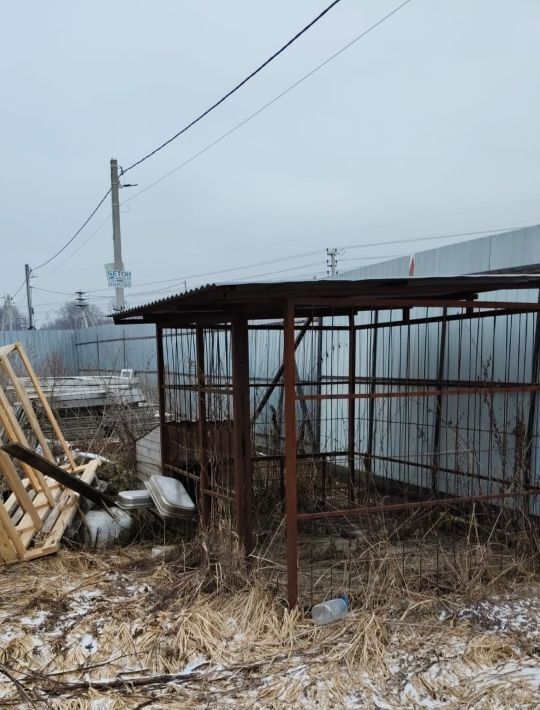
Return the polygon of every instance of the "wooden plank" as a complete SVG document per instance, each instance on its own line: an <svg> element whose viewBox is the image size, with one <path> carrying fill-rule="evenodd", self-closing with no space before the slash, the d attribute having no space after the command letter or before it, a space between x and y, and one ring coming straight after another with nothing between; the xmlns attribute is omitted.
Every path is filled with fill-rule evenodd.
<svg viewBox="0 0 540 710"><path fill-rule="evenodd" d="M70 497L48 536L44 539L43 546L45 548L56 545L58 545L67 527L71 522L78 508L79 494L72 491ZM85 470L81 476L81 480L88 484L92 482L95 476L97 467L101 462L98 460L93 460L87 465Z"/></svg>
<svg viewBox="0 0 540 710"><path fill-rule="evenodd" d="M38 532L35 528L31 529L29 516L26 513L17 526L17 528L22 530L20 537L25 548L28 547L35 533ZM33 503L42 522L47 516L53 506L49 505L42 491L36 497ZM60 489L57 489L56 493L59 497Z"/></svg>
<svg viewBox="0 0 540 710"><path fill-rule="evenodd" d="M7 500L4 502L4 506L9 515L13 515L19 506L18 500L13 492L11 493ZM21 480L21 484L27 491L30 498L32 499L32 494L35 494L35 489L29 490L30 485L30 481L26 478Z"/></svg>
<svg viewBox="0 0 540 710"><path fill-rule="evenodd" d="M24 410L30 424L43 451L43 456L49 460L55 462L52 452L42 430L29 397L25 388L20 381L7 357L0 357L0 366L4 369L14 388L20 403Z"/></svg>
<svg viewBox="0 0 540 710"><path fill-rule="evenodd" d="M18 560L17 555L15 550L8 537L7 533L0 522L0 562L7 563Z"/></svg>
<svg viewBox="0 0 540 710"><path fill-rule="evenodd" d="M30 561L37 558L56 553L60 548L60 544L52 545L51 546L35 548L27 551L23 561Z"/></svg>
<svg viewBox="0 0 540 710"><path fill-rule="evenodd" d="M21 480L13 462L9 456L4 452L0 450L0 468L11 490L16 497L19 504L30 517L35 526L41 527L41 521L33 505L28 493Z"/></svg>
<svg viewBox="0 0 540 710"><path fill-rule="evenodd" d="M50 533L55 523L64 509L70 502L73 492L66 488L61 494L55 506L51 511L47 519L40 532L43 535Z"/></svg>
<svg viewBox="0 0 540 710"><path fill-rule="evenodd" d="M16 343L15 345L20 358L29 376L35 391L40 401L44 411L47 416L55 434L63 449L72 470L76 468L76 463L64 437L55 416L45 395L35 372L24 349L20 343Z"/></svg>
<svg viewBox="0 0 540 710"><path fill-rule="evenodd" d="M11 542L17 554L20 558L24 557L26 550L24 545L17 531L4 507L0 505L0 522L3 528L3 532ZM27 514L29 522L31 517Z"/></svg>
<svg viewBox="0 0 540 710"><path fill-rule="evenodd" d="M13 410L1 386L0 388L0 420L7 436L13 443L20 443L29 447L28 441L14 414ZM42 489L48 500L50 498L47 487L42 475L39 471L35 471L29 466L23 463L23 469L32 482L32 484L36 490ZM49 501L52 507L52 497Z"/></svg>
<svg viewBox="0 0 540 710"><path fill-rule="evenodd" d="M18 343L15 343L6 345L0 347L0 357L6 356L10 353L14 351L19 344Z"/></svg>
<svg viewBox="0 0 540 710"><path fill-rule="evenodd" d="M12 564L22 559L27 561L58 552L59 543L67 527L73 518L78 508L79 495L73 491L61 488L57 483L55 493L56 503L53 509L55 513L55 520L48 521L48 516L52 513L42 491L37 495L34 504L41 520L47 519L39 534L43 539L42 543L32 549L26 550L36 534L36 528L31 524L29 514L25 515L16 528L7 517L15 531L19 548L17 552L9 547L10 539L8 535L2 535L2 515L0 511L0 556L6 564ZM86 465L80 477L85 483L91 484L101 460L93 460ZM7 515L4 507L0 506L1 510ZM44 531L48 532L47 536L42 535Z"/></svg>
<svg viewBox="0 0 540 710"><path fill-rule="evenodd" d="M77 492L92 501L101 508L106 508L109 506L114 506L116 502L115 498L107 493L101 492L85 483L81 477L76 476L53 463L48 461L28 448L16 443L4 444L1 448L12 456L27 463L36 469L60 482L64 486Z"/></svg>

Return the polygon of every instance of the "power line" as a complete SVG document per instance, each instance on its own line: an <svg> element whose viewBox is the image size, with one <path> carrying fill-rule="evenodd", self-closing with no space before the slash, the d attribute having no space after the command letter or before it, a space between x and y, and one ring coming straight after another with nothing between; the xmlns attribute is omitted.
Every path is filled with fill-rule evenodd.
<svg viewBox="0 0 540 710"><path fill-rule="evenodd" d="M239 279L234 280L235 283L239 283L268 276L273 276L277 274L281 274L306 269L313 267L320 266L320 261L310 263L297 265L297 266L279 270L274 270L267 272L252 275ZM177 286L185 283L186 279L183 280L162 289L156 289L144 292L138 292L130 294L132 298L160 294L170 291L174 291ZM305 273L301 276L307 276Z"/></svg>
<svg viewBox="0 0 540 710"><path fill-rule="evenodd" d="M146 286L162 284L168 282L181 283L186 280L189 280L233 272L246 269L259 267L306 257L313 256L322 252L322 248L313 251L300 253L298 254L269 260L265 260L245 265L236 266L223 269L184 276L176 277L172 279L161 279L156 281L139 284L139 286ZM107 288L93 290L86 293L96 293L110 290Z"/></svg>
<svg viewBox="0 0 540 710"><path fill-rule="evenodd" d="M49 293L61 295L72 296L76 295L75 294L75 292L62 292L54 290L47 289L39 287L33 286L33 289L44 292Z"/></svg>
<svg viewBox="0 0 540 710"><path fill-rule="evenodd" d="M407 243L442 239L447 238L452 238L485 234L489 234L502 233L508 231L512 231L525 228L526 227L513 226L515 227L508 227L495 229L464 232L457 233L436 235L403 239L385 241L381 241L359 244L344 244L340 246L340 248L347 249L354 249L386 245L402 244Z"/></svg>
<svg viewBox="0 0 540 710"><path fill-rule="evenodd" d="M330 56L279 94L225 133L167 173L156 180L146 187L121 203L124 204L134 199L158 184L208 151L293 90L368 34L399 11L413 0L406 0L399 5L350 41L346 45ZM296 40L336 5L341 0L336 0L269 59L215 104L176 134L148 154L120 172L124 174L152 156L188 130L211 111L224 101ZM34 271L48 264L60 254L78 235L93 217L110 193L110 188L100 202L81 227L65 245L47 261L32 270ZM71 258L105 223L104 221L85 241L78 250L68 257L63 263Z"/></svg>
<svg viewBox="0 0 540 710"><path fill-rule="evenodd" d="M187 280L191 280L224 274L257 267L266 266L278 263L317 255L325 253L325 249L320 248L316 250L286 256L223 269L179 276L169 279L160 279L155 281L138 284L139 287L158 285L169 283L173 284L168 288L173 288ZM484 234L490 234L518 229L520 227L507 227L499 229L482 230L440 235L434 235L426 237L417 237L402 239L349 245L344 243L340 248L347 249L357 249L367 247L412 243L419 241L434 240ZM396 255L374 255L372 256L351 258L350 260L361 260L376 259L397 258ZM108 287L88 291L86 293L95 294L108 291ZM146 293L157 293L168 289L164 288L150 291Z"/></svg>
<svg viewBox="0 0 540 710"><path fill-rule="evenodd" d="M105 194L98 203L97 205L79 228L71 238L52 256L44 262L37 266L32 268L32 272L40 269L51 262L58 256L70 245L86 226L91 220L105 201L109 195L111 191L110 187Z"/></svg>
<svg viewBox="0 0 540 710"><path fill-rule="evenodd" d="M53 270L42 276L42 278L48 278L58 271L62 266L80 251L101 228L111 220L111 216L107 216L107 218L100 223L96 228L70 255L56 266Z"/></svg>
<svg viewBox="0 0 540 710"><path fill-rule="evenodd" d="M315 67L279 94L270 100L243 120L206 146L174 168L141 190L122 202L124 204L134 199L152 188L176 172L189 164L224 140L289 93L364 37L399 11L412 0L406 0L354 38L343 47ZM130 169L139 163L135 163Z"/></svg>
<svg viewBox="0 0 540 710"><path fill-rule="evenodd" d="M121 174L124 174L136 167L160 151L190 129L218 107L239 90L243 86L263 70L267 66L284 52L304 34L310 29L338 4L342 0L333 0L333 2L320 13L297 33L291 39L247 76L211 106L171 137L162 143L157 147L122 171Z"/></svg>
<svg viewBox="0 0 540 710"><path fill-rule="evenodd" d="M15 299L16 295L17 296L24 286L26 282L26 278L23 280L13 296L12 295L12 299Z"/></svg>

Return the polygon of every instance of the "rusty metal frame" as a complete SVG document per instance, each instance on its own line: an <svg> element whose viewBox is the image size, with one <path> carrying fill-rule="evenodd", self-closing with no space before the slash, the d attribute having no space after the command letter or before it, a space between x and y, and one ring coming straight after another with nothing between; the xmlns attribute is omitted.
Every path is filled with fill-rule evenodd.
<svg viewBox="0 0 540 710"><path fill-rule="evenodd" d="M355 415L356 403L354 397L351 397L348 402L348 465L349 501L354 503L355 497ZM349 335L348 339L349 345L348 370L348 391L350 395L354 395L355 391L356 383L355 379L356 375L356 336L354 312L348 315L349 323Z"/></svg>
<svg viewBox="0 0 540 710"><path fill-rule="evenodd" d="M370 390L369 394L371 398L369 405L369 412L368 417L369 423L368 434L368 438L365 456L364 458L366 471L368 475L372 473L372 461L374 430L374 418L377 381L376 377L377 369L377 355L378 329L373 329L372 334L371 363L370 386ZM374 324L378 323L379 312L375 310L374 317Z"/></svg>
<svg viewBox="0 0 540 710"><path fill-rule="evenodd" d="M204 526L208 525L210 521L211 511L211 498L207 495L206 491L210 489L209 481L210 475L208 449L209 449L205 384L205 360L204 329L201 325L196 327L196 353L197 375L198 393L197 391L199 440L200 444L200 478L199 495L202 521Z"/></svg>
<svg viewBox="0 0 540 710"><path fill-rule="evenodd" d="M282 323L254 324L248 321L260 316L250 313L249 306L230 310L229 325L213 324L203 313L195 325L197 353L197 382L195 386L166 384L163 351L164 323L157 324L158 382L163 469L185 475L199 483L202 524L209 523L211 499L221 499L234 504L239 538L248 556L253 550L252 489L253 463L266 460L279 462L284 489L287 561L287 600L291 607L298 603L298 522L313 520L495 501L510 498L528 501L531 496L540 495L540 489L531 487L531 459L519 490L502 490L496 493L449 497L438 493L437 478L439 471L466 476L467 472L441 467L439 455L443 397L455 395L530 393L527 439L529 454L534 431L540 362L540 303L516 303L470 300L470 294L466 300L424 298L396 300L357 298L284 298ZM536 331L530 383L506 382L502 383L444 379L449 322L536 312ZM424 463L374 454L375 399L436 397L435 422L430 458ZM437 374L434 379L377 377L378 330L407 326L441 323ZM373 462L379 459L432 470L432 498L403 502L384 503L355 507L359 472L354 463L363 457L367 474L372 473ZM201 445L199 476L166 463L164 430L167 387L197 390L199 438ZM207 394L214 393L233 397L234 498L213 487L208 462ZM348 508L299 513L297 506L297 462L306 459L321 460L323 488L332 471L332 456L339 460L339 467L348 474ZM320 402L333 399L348 400L346 450L320 452L320 416L313 427L314 453L298 453L297 415L309 400ZM309 330L320 333L319 350L324 332L340 331L347 334L349 342L348 371L343 377L321 377L301 379L296 368L296 349ZM283 361L272 380L250 383L248 335L250 330L283 330ZM284 400L284 453L261 455L252 450L252 424L261 413L276 388L281 388ZM230 331L232 348L232 386L218 387L207 384L204 368L204 327ZM357 400L369 399L367 450L357 452L356 430ZM364 376L357 372L357 334L367 330L372 332L370 369ZM409 310L416 307L439 308L443 315L411 318ZM250 390L262 386L267 388L250 418ZM380 312L399 308L403 313L403 320L381 320ZM348 318L347 325L324 324L322 313L325 317L332 313ZM355 324L355 315L360 309L372 311L372 323ZM343 393L323 392L322 386L343 385ZM484 479L502 488L505 482L475 473L475 478ZM318 387L317 394L304 394L302 386ZM386 385L406 388L401 391L380 391ZM358 384L368 385L368 392L357 392ZM450 308L468 309L460 313L447 313ZM312 315L307 317L307 306L312 307Z"/></svg>
<svg viewBox="0 0 540 710"><path fill-rule="evenodd" d="M156 355L157 363L158 397L158 407L160 427L160 446L161 468L163 473L167 460L167 449L165 428L166 420L165 381L165 369L163 345L163 329L160 325L156 325Z"/></svg>
<svg viewBox="0 0 540 710"><path fill-rule="evenodd" d="M412 509L419 509L463 504L468 503L487 502L504 499L526 497L540 494L540 487L527 490L519 491L508 491L499 493L468 496L450 497L441 497L433 499L384 504L336 510L323 511L311 513L297 513L297 521L303 521L344 517Z"/></svg>
<svg viewBox="0 0 540 710"><path fill-rule="evenodd" d="M232 320L231 336L232 340L233 417L233 437L235 490L237 525L237 529L240 541L247 556L253 552L252 492L253 488L252 471L250 408L249 385L249 350L247 320L244 316L235 316Z"/></svg>
<svg viewBox="0 0 540 710"><path fill-rule="evenodd" d="M445 317L448 314L446 306L443 310L443 319L441 322L441 331L439 345L438 378L438 391L435 410L435 419L433 439L432 483L432 492L436 492L438 485L439 457L440 433L441 428L443 389L443 381L446 353L447 323Z"/></svg>
<svg viewBox="0 0 540 710"><path fill-rule="evenodd" d="M283 355L285 391L284 401L285 419L285 479L286 515L287 571L287 598L290 607L294 607L298 600L298 558L297 527L297 468L296 397L295 330L295 309L294 302L290 299L285 302L284 313L284 332Z"/></svg>

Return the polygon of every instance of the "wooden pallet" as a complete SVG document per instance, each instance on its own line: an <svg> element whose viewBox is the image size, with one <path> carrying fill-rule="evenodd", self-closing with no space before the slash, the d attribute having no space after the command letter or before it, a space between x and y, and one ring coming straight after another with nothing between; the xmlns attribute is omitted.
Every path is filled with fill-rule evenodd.
<svg viewBox="0 0 540 710"><path fill-rule="evenodd" d="M0 474L10 492L9 497L0 506L0 565L37 558L57 551L63 534L76 512L79 498L78 494L63 486L27 464L14 462L6 452L0 450ZM55 462L50 443L45 436L39 422L32 402L16 371L21 371L29 378L57 442L62 449L68 463L64 466L65 470L90 484L94 478L99 459L82 466L77 466L29 360L21 344L16 343L0 347L0 371L8 384L0 387L0 411L1 441L30 446L29 438L34 439L40 446L43 457L50 461ZM15 415L14 404L19 411Z"/></svg>

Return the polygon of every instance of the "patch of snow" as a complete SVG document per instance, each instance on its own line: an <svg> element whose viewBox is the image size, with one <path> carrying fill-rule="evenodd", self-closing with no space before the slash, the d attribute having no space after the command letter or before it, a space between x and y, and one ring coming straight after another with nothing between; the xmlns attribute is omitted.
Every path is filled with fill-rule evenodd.
<svg viewBox="0 0 540 710"><path fill-rule="evenodd" d="M520 633L530 639L540 639L540 598L510 598L481 601L459 611L457 615L459 619L469 621L475 626L488 632L495 633L499 631Z"/></svg>
<svg viewBox="0 0 540 710"><path fill-rule="evenodd" d="M111 699L101 698L103 699L94 699L90 701L89 710L110 710L113 706L113 700Z"/></svg>
<svg viewBox="0 0 540 710"><path fill-rule="evenodd" d="M160 546L156 546L151 549L151 557L158 557L163 555L173 550L178 547L175 545L162 545Z"/></svg>
<svg viewBox="0 0 540 710"><path fill-rule="evenodd" d="M92 635L87 633L83 635L83 636L80 640L79 644L83 649L87 653L90 655L96 652L99 648L98 644L96 640Z"/></svg>
<svg viewBox="0 0 540 710"><path fill-rule="evenodd" d="M20 636L21 635L17 630L11 629L9 629L3 633L0 637L0 644L7 643L12 640Z"/></svg>
<svg viewBox="0 0 540 710"><path fill-rule="evenodd" d="M191 673L196 670L201 666L207 663L207 659L200 656L196 656L186 664L186 666L182 669L181 673Z"/></svg>
<svg viewBox="0 0 540 710"><path fill-rule="evenodd" d="M32 617L28 616L21 617L19 620L21 624L28 626L38 626L42 625L45 620L48 616L49 612L42 610Z"/></svg>

